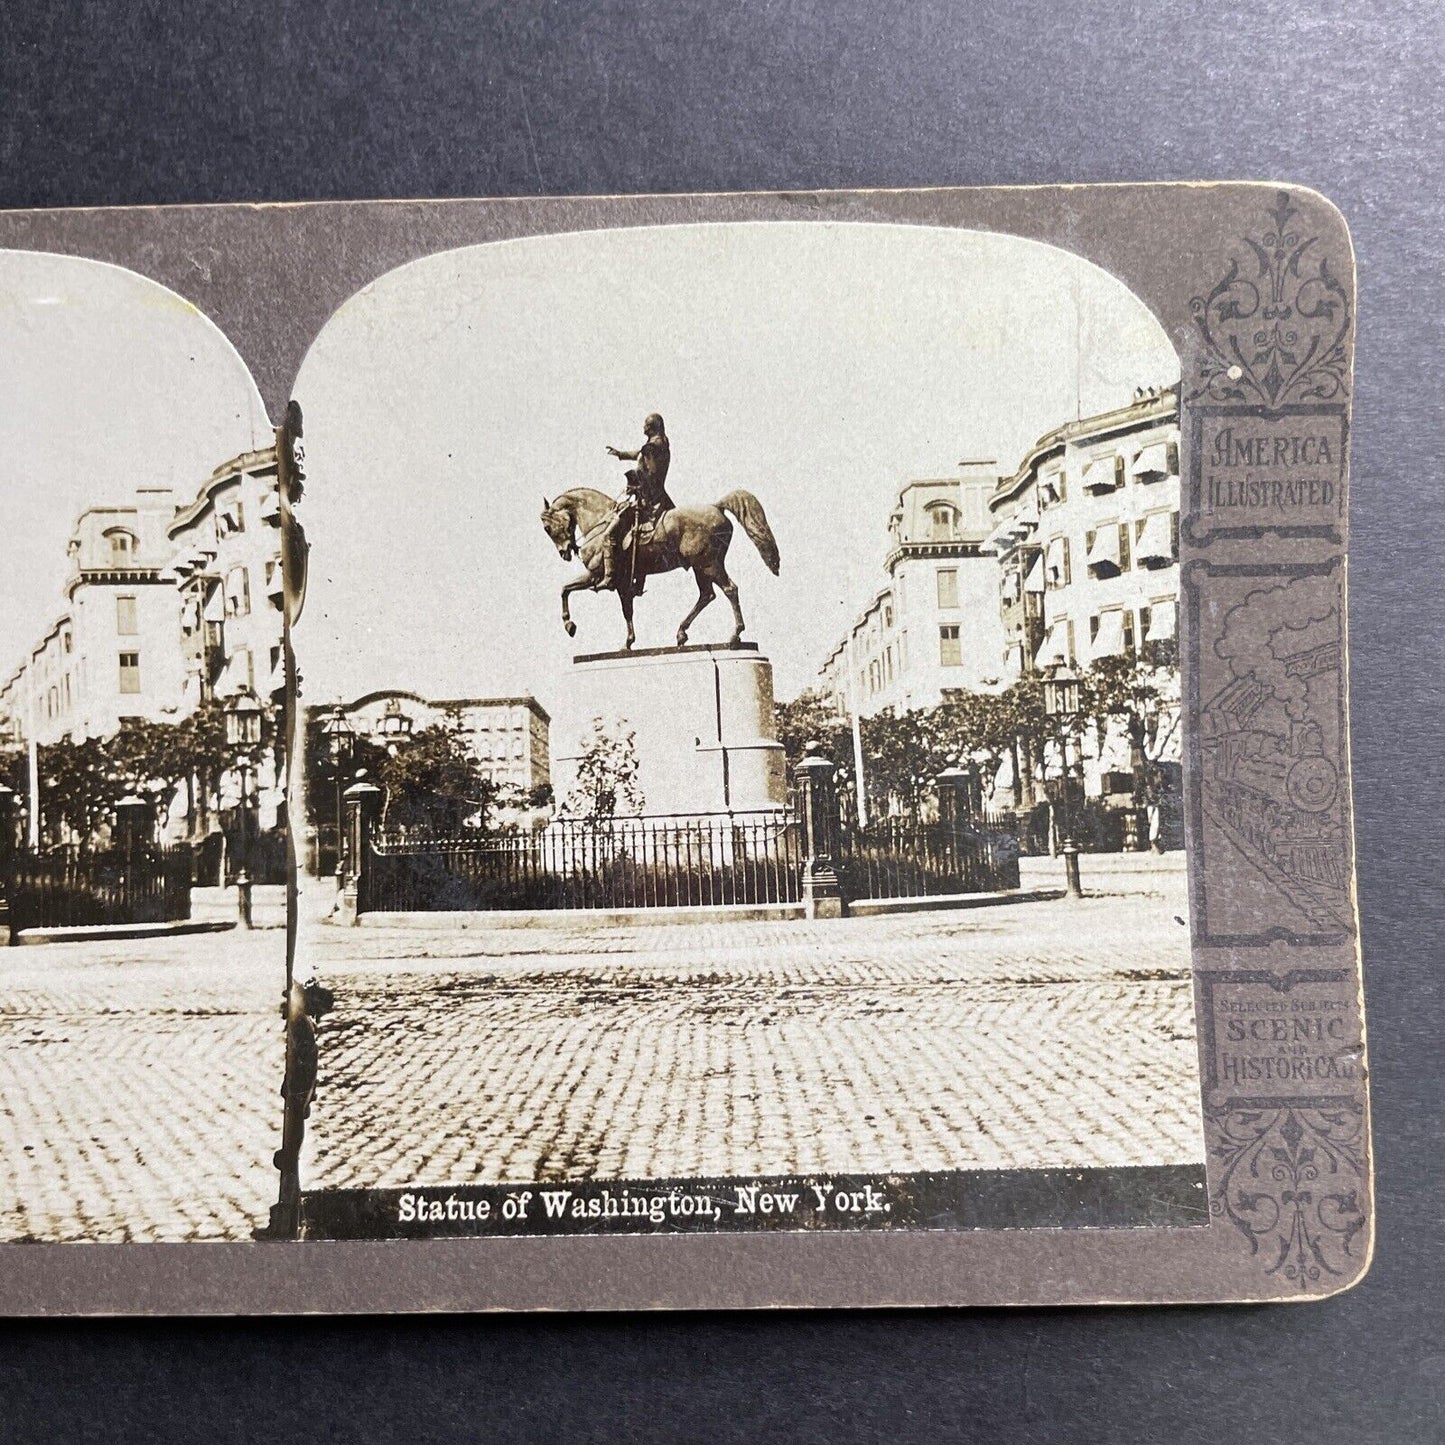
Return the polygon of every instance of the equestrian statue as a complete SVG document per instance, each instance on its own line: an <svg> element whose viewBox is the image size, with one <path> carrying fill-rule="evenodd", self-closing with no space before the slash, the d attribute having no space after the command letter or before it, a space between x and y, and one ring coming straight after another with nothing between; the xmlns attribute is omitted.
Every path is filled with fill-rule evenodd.
<svg viewBox="0 0 1445 1445"><path fill-rule="evenodd" d="M568 607L572 592L615 590L627 625L626 648L634 646L633 604L649 576L680 569L693 572L699 597L676 631L677 646L686 645L689 627L720 589L732 607L735 625L729 645L740 644L745 625L736 585L726 571L725 560L733 529L727 513L739 522L773 575L779 574L779 551L761 504L748 490L734 489L713 505L677 507L665 489L671 454L662 416L652 413L644 421L644 441L637 450L606 449L615 459L636 464L626 473L626 492L617 500L589 487L572 488L549 502L544 496L541 522L563 561L580 560L586 571L561 589L562 621L569 637L577 632Z"/></svg>

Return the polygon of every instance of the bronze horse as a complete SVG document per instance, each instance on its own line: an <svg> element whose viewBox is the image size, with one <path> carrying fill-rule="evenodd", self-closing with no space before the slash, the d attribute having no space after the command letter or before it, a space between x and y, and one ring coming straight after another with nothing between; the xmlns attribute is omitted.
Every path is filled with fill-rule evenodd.
<svg viewBox="0 0 1445 1445"><path fill-rule="evenodd" d="M725 558L734 529L725 512L737 519L774 576L779 572L779 551L761 504L746 490L733 490L713 505L674 507L664 512L651 529L634 538L635 557L629 553L617 568L614 583L627 628L627 649L634 645L633 606L637 579L678 569L691 570L698 586L698 600L676 630L677 646L685 646L690 625L721 589L732 607L735 623L731 645L740 643L745 625L736 586L726 571ZM562 620L569 637L577 631L569 610L569 595L580 590L595 590L604 570L605 532L615 510L612 499L593 488L574 488L544 503L540 520L564 562L577 556L587 570L584 575L566 584L561 590Z"/></svg>

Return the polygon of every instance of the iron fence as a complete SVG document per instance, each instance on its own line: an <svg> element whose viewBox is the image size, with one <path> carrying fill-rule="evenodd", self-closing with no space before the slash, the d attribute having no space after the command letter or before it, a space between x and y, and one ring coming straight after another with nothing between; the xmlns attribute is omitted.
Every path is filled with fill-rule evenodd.
<svg viewBox="0 0 1445 1445"><path fill-rule="evenodd" d="M422 829L378 829L366 839L357 885L357 912L414 912L519 909L625 909L795 903L802 899L803 828L795 812L779 810L703 817L643 817L596 820L556 820L537 833L499 835L472 833L438 835ZM882 818L863 829L836 821L827 840L847 899L891 899L1006 890L1019 887L1018 840L1007 819L984 816L975 820L925 822L903 817Z"/></svg>
<svg viewBox="0 0 1445 1445"><path fill-rule="evenodd" d="M182 921L190 918L192 859L189 845L160 848L61 849L41 854L17 849L3 864L3 876L10 912L12 936L27 928L88 927Z"/></svg>
<svg viewBox="0 0 1445 1445"><path fill-rule="evenodd" d="M862 827L839 824L835 834L834 858L844 896L849 899L896 899L1016 889L1020 883L1018 838L1008 818L983 814L976 818L925 822L906 816L886 816Z"/></svg>
<svg viewBox="0 0 1445 1445"><path fill-rule="evenodd" d="M555 820L543 830L529 834L432 836L420 830L379 830L367 843L356 896L358 912L458 911L508 909L624 909L798 902L800 896L802 855L799 825L793 815L779 810L689 818L647 817L589 820Z"/></svg>

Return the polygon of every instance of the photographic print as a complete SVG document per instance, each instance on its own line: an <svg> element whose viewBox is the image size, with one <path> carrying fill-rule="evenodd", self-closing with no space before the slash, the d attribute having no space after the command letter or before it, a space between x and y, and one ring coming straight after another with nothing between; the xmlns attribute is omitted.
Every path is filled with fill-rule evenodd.
<svg viewBox="0 0 1445 1445"><path fill-rule="evenodd" d="M1241 184L221 208L0 215L7 443L23 539L4 622L11 667L0 690L5 925L1 1227L8 1308L306 1310L1269 1299L1329 1295L1364 1273L1372 1240L1367 1101L1349 813L1345 564L1354 269L1344 222L1310 191ZM156 1276L149 1243L212 1241L208 1266ZM79 1244L107 1244L105 1279L69 1263Z"/></svg>
<svg viewBox="0 0 1445 1445"><path fill-rule="evenodd" d="M445 253L379 279L336 314L313 343L294 390L305 417L312 580L297 644L306 681L308 821L316 832L297 960L335 1000L318 1033L323 1075L308 1141L309 1229L417 1233L495 1225L542 1229L1198 1224L1207 1221L1182 843L1178 658L1179 364L1166 335L1139 300L1093 265L1029 240L888 226L751 223L586 233Z"/></svg>
<svg viewBox="0 0 1445 1445"><path fill-rule="evenodd" d="M0 251L0 385L12 546L0 616L5 673L0 689L0 938L7 943L0 980L0 1238L11 1243L248 1240L276 1195L270 1156L281 1125L275 1066L285 962L286 873L280 536L273 432L245 364L209 321L151 280L89 259Z"/></svg>

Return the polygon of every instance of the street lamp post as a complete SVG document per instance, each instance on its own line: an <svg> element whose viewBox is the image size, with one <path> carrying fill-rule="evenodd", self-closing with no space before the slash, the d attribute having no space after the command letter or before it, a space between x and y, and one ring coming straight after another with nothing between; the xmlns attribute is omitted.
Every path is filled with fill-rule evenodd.
<svg viewBox="0 0 1445 1445"><path fill-rule="evenodd" d="M236 879L239 924L248 930L253 926L252 903L252 881L249 874L249 838L248 811L251 794L251 774L252 756L261 740L262 707L254 693L246 690L231 697L224 706L227 745L236 757L240 788L238 816L238 865Z"/></svg>
<svg viewBox="0 0 1445 1445"><path fill-rule="evenodd" d="M0 947L10 943L9 883L9 863L16 844L14 815L13 811L17 796L14 790L0 781Z"/></svg>
<svg viewBox="0 0 1445 1445"><path fill-rule="evenodd" d="M343 795L345 787L345 777L354 746L355 734L346 717L344 708L338 704L322 726L322 732L328 741L334 781L335 855L335 871L338 890L345 886L345 847L344 842L345 824Z"/></svg>
<svg viewBox="0 0 1445 1445"><path fill-rule="evenodd" d="M1081 682L1077 675L1065 668L1052 673L1043 682L1045 709L1048 715L1057 719L1061 725L1063 764L1062 789L1064 836L1061 848L1065 866L1066 896L1073 898L1082 898L1079 867L1079 848L1075 833L1078 820L1073 797L1071 747L1081 710Z"/></svg>

